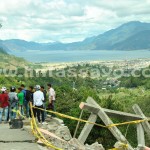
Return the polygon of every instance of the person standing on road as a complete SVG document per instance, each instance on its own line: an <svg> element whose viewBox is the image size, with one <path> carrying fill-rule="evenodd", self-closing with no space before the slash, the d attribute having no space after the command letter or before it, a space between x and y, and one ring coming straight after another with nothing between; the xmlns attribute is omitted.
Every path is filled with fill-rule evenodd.
<svg viewBox="0 0 150 150"><path fill-rule="evenodd" d="M31 102L32 103L32 107L33 105L33 101L34 87L33 86L29 86L29 90L30 94L29 102ZM29 114L30 118L32 118L31 109L30 108L30 104L29 107ZM33 110L34 115L35 114L34 109L33 107ZM37 116L33 116L35 117Z"/></svg>
<svg viewBox="0 0 150 150"><path fill-rule="evenodd" d="M39 109L43 109L43 106L44 96L43 91L42 93L40 89L41 89L40 85L36 85L35 88L36 91L33 95L33 106L37 107L35 109L35 114L37 117L39 124L41 124L41 115L42 117L42 124L47 124L43 121L45 121L44 115L44 111Z"/></svg>
<svg viewBox="0 0 150 150"><path fill-rule="evenodd" d="M2 123L2 118L3 114L2 116L3 112L4 112L4 123L7 123L8 114L9 100L8 94L5 92L7 91L6 87L2 87L1 91L3 92L0 94L0 123Z"/></svg>
<svg viewBox="0 0 150 150"><path fill-rule="evenodd" d="M52 110L55 111L55 103L56 97L55 99L56 95L55 90L53 89L51 84L47 84L48 88L49 98L49 103L52 107ZM52 114L52 117L55 117L55 114Z"/></svg>
<svg viewBox="0 0 150 150"><path fill-rule="evenodd" d="M24 93L22 92L22 88L18 88L18 93L17 97L18 95L19 106L19 110L21 113L21 115L24 115L23 105L24 99Z"/></svg>
<svg viewBox="0 0 150 150"><path fill-rule="evenodd" d="M9 107L9 120L15 119L16 117L16 112L13 112L13 110L17 111L18 109L18 99L16 91L16 89L13 85L11 88L10 86L10 92L8 93L10 106Z"/></svg>
<svg viewBox="0 0 150 150"><path fill-rule="evenodd" d="M23 105L25 109L25 114L28 119L29 116L29 101L27 99L27 90L25 89L25 85L23 84L21 84L21 88L23 93L24 93L24 98Z"/></svg>
<svg viewBox="0 0 150 150"><path fill-rule="evenodd" d="M43 107L46 111L46 97L47 92L44 87L45 86L41 86L41 91L42 91L44 95ZM44 112L44 117L46 120L47 114L45 110Z"/></svg>

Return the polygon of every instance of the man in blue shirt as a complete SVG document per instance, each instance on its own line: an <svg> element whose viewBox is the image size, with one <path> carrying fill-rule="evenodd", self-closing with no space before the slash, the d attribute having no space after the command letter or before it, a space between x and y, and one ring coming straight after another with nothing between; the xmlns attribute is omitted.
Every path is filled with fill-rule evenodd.
<svg viewBox="0 0 150 150"><path fill-rule="evenodd" d="M29 102L26 98L27 91L25 89L25 85L23 84L21 84L21 88L23 93L24 93L24 102L25 114L28 119L29 116Z"/></svg>

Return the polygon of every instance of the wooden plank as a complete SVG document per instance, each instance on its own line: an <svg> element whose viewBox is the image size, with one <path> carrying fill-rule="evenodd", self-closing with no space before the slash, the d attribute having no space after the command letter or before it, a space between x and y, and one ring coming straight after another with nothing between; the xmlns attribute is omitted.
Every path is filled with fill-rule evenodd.
<svg viewBox="0 0 150 150"><path fill-rule="evenodd" d="M140 115L143 119L147 119L147 118L144 114L140 108L136 103L134 106L133 104L133 109L137 115ZM148 121L146 121L142 123L144 130L148 135L149 137L150 135L150 125Z"/></svg>
<svg viewBox="0 0 150 150"><path fill-rule="evenodd" d="M79 136L78 139L82 144L84 144L92 129L94 125L95 124L92 124L86 123ZM91 114L88 120L88 121L93 122L95 123L97 119L97 115L96 115L92 113Z"/></svg>
<svg viewBox="0 0 150 150"><path fill-rule="evenodd" d="M130 121L139 120L143 118L139 115L128 113L114 110L110 110L108 109L102 108L105 113L110 117L114 117L119 118ZM98 107L91 104L86 103L82 102L81 102L79 107L82 109L84 109L96 114L99 112L99 108Z"/></svg>
<svg viewBox="0 0 150 150"><path fill-rule="evenodd" d="M94 98L88 97L87 102L87 103L92 104L96 106L100 109L98 113L98 115L107 127L108 125L113 124L112 120L110 119L104 111L98 104L99 103L97 103L92 99ZM132 146L130 144L127 140L122 134L119 129L115 126L114 127L108 128L117 140L125 144L128 144L128 150L133 150Z"/></svg>
<svg viewBox="0 0 150 150"><path fill-rule="evenodd" d="M145 139L143 127L141 123L140 123L138 124L137 125L137 133L138 145L139 149L141 147L142 149L145 145Z"/></svg>
<svg viewBox="0 0 150 150"><path fill-rule="evenodd" d="M40 131L44 134L50 136L48 137L52 137L63 142L64 142L66 141L62 139L53 133L48 131L49 130L47 130L40 128Z"/></svg>

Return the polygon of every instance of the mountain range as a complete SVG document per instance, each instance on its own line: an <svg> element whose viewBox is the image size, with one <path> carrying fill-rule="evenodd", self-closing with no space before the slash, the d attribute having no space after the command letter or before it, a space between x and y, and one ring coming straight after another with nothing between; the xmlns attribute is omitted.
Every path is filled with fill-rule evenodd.
<svg viewBox="0 0 150 150"><path fill-rule="evenodd" d="M0 47L2 47L8 52L20 51L35 50L85 50L137 50L146 49L150 50L150 23L145 23L137 21L133 21L124 24L114 29L108 31L104 33L97 36L95 36L91 37L79 42L67 43L61 43L57 42L51 43L45 43L29 42L24 40L16 39L4 40L0 40Z"/></svg>

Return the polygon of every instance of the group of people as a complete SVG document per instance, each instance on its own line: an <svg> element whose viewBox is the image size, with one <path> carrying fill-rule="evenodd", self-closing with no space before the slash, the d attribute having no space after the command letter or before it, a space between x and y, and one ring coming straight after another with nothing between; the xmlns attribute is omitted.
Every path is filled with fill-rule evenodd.
<svg viewBox="0 0 150 150"><path fill-rule="evenodd" d="M47 115L46 111L47 107L55 111L55 96L56 98L55 90L53 89L51 84L47 84L48 90L46 91L44 87L45 86L36 85L35 87L31 86L28 87L28 89L26 89L24 84L21 84L21 85L17 90L15 86L10 87L10 92L6 87L2 87L1 89L0 98L0 122L1 124L3 120L5 124L6 123L11 120L14 119L16 119L17 115L17 113L18 109L22 117L24 118L24 116L28 118L32 118L32 115L30 105L30 101L33 107L33 111L34 117L36 117L40 125L41 123L46 124L45 120ZM52 117L54 116L52 113ZM47 97L48 94L48 99Z"/></svg>

